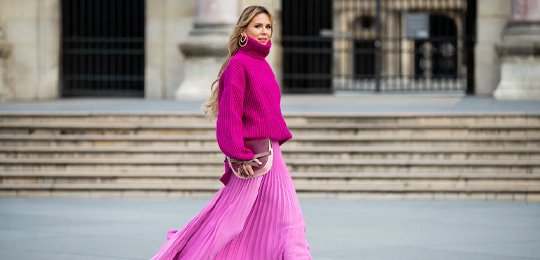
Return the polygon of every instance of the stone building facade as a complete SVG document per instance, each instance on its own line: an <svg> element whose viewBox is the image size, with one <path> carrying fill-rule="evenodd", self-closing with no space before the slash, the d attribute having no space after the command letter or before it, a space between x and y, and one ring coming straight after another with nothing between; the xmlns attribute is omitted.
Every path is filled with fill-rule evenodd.
<svg viewBox="0 0 540 260"><path fill-rule="evenodd" d="M283 4L280 0L250 0L144 0L144 86L140 96L149 99L204 99L210 92L210 84L216 77L226 52L226 44L233 25L244 7L255 4L266 6L273 11L275 22L272 51L267 59L272 67L279 82L283 82L283 48L281 41L282 22ZM385 34L392 36L399 32L406 33L407 29L401 26L408 19L405 12L422 10L435 13L446 10L443 14L456 25L456 35L463 35L461 20L458 14L467 2L475 2L476 18L474 56L474 91L471 95L494 95L498 98L531 98L540 97L523 93L536 93L540 87L533 76L538 67L538 39L529 35L537 33L539 0L481 0L471 1L447 0L441 1L421 0L412 2L426 5L414 8L404 5L388 6L390 12L384 16ZM0 0L0 100L39 100L63 98L66 85L63 74L62 49L62 0ZM385 56L380 65L382 73L393 74L398 70L405 75L414 75L414 57L409 53ZM333 31L348 31L347 25L355 21L366 22L366 13L347 14L339 10L339 0L334 0ZM352 63L351 57L335 51L333 57L334 66L333 73L342 74L351 73ZM525 47L513 47L506 36L517 31L525 33L519 42L528 42ZM410 48L415 42L404 40L397 42L382 43L383 45ZM351 48L350 43L334 39L335 48ZM368 36L374 32L367 30L354 32ZM515 90L516 84L524 86L526 90L521 92ZM462 53L456 56L459 65L466 54ZM360 3L376 2L368 0L356 0ZM458 72L466 69L458 66ZM512 30L517 24L520 29ZM516 79L530 79L525 82ZM458 49L464 46L453 46ZM404 3L408 1L393 1Z"/></svg>
<svg viewBox="0 0 540 260"><path fill-rule="evenodd" d="M467 6L474 1L461 0L387 1L365 0L359 5L346 0L338 0L334 2L335 17L334 30L350 33L349 37L336 38L333 45L341 51L333 53L337 74L346 76L333 84L353 85L362 85L362 89L375 89L376 79L381 78L381 90L420 90L424 86L424 91L446 90L444 93L460 93L467 89L467 75L474 72L468 71L466 57L473 53L473 49L466 49L465 43L475 40L465 32L472 27L465 24L467 14L474 11L474 6ZM377 69L369 65L374 62L380 62Z"/></svg>

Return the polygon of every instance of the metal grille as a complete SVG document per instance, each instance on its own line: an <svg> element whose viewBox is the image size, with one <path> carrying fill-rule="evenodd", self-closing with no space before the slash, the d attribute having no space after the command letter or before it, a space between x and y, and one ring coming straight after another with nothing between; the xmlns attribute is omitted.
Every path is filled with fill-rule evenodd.
<svg viewBox="0 0 540 260"><path fill-rule="evenodd" d="M315 92L326 93L331 92L332 80L332 39L319 37L319 32L325 28L331 28L332 24L332 0L317 0L315 5L314 0L301 0L287 1L283 0L282 25L282 43L284 55L283 66L284 92L291 93L295 93Z"/></svg>
<svg viewBox="0 0 540 260"><path fill-rule="evenodd" d="M307 5L296 6L288 1L283 1L284 86L288 92L319 92L322 83L314 83L320 80L330 91L399 92L415 92L474 93L474 64L473 55L476 2L472 0L335 0L333 1L321 1L320 10L315 10L315 16L291 15L303 12ZM298 24L305 26L296 31L285 28L299 26ZM324 24L320 21L331 21Z"/></svg>
<svg viewBox="0 0 540 260"><path fill-rule="evenodd" d="M73 96L119 96L144 97L144 25L145 21L144 10L144 0L64 0L61 2L62 8L62 96L66 97Z"/></svg>

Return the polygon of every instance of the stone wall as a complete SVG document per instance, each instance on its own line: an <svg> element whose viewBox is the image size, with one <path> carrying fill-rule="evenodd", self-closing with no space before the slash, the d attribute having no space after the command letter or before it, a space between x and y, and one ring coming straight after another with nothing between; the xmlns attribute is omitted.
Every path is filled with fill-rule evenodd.
<svg viewBox="0 0 540 260"><path fill-rule="evenodd" d="M0 100L38 100L59 98L60 88L59 74L60 68L60 41L61 35L60 0L0 0L0 48L3 54L0 59ZM170 99L175 98L175 92L184 79L185 67L185 58L179 49L179 43L188 37L197 16L197 0L146 0L145 49L145 97L149 99ZM275 11L277 1L268 0L264 1L239 0L238 7L240 11L246 6L256 4L268 6L274 13L278 25L279 14ZM281 62L276 61L280 58L279 44L275 44L268 58L269 62L276 71L276 76L280 75ZM274 33L273 40L279 42L279 27Z"/></svg>
<svg viewBox="0 0 540 260"><path fill-rule="evenodd" d="M175 96L175 92L182 81L184 70L183 66L184 58L178 47L178 43L188 35L197 13L196 8L197 0L146 0L146 34L145 38L146 44L145 56L146 60L145 77L145 97L149 99L173 99Z"/></svg>
<svg viewBox="0 0 540 260"><path fill-rule="evenodd" d="M60 32L59 21L59 0L20 0L16 1L6 0L0 0L0 27L2 31L4 45L9 47L9 53L1 58L0 79L0 93L2 101L11 99L22 100L54 99L58 97L59 59Z"/></svg>
<svg viewBox="0 0 540 260"><path fill-rule="evenodd" d="M0 48L4 54L0 58L0 100L37 100L58 98L61 86L59 81L60 33L60 0L0 0ZM146 0L146 34L145 97L151 99L175 99L175 92L184 80L185 58L179 49L179 43L188 36L197 15L197 0ZM476 94L491 95L500 80L501 61L494 47L501 42L501 34L512 12L510 0L478 0L477 27L477 43L475 48L476 68L475 78ZM238 0L238 14L248 5L263 5L271 9L274 15L275 23L272 49L267 59L272 67L280 84L282 83L282 51L280 37L281 27L286 25L281 24L281 1L269 0L260 1L250 0Z"/></svg>
<svg viewBox="0 0 540 260"><path fill-rule="evenodd" d="M4 50L9 47L9 53L0 58L0 100L38 100L59 98L60 89L59 72L61 26L60 15L60 0L0 0L0 44ZM181 82L183 69L182 65L183 59L177 47L179 41L188 34L196 14L196 0L146 0L146 42L145 97L156 99L174 98L174 91Z"/></svg>

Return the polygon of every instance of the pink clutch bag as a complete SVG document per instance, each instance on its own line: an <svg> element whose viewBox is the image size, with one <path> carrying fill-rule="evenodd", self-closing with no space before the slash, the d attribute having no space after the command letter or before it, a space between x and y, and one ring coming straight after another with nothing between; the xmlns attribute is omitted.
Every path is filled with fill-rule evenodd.
<svg viewBox="0 0 540 260"><path fill-rule="evenodd" d="M271 169L273 161L273 150L271 140L270 138L258 139L244 140L244 146L249 149L256 155L251 159L256 158L263 164L259 164L254 162L240 160L233 158L227 156L227 160L231 169L236 176L242 179L248 179L260 177L267 173ZM243 164L251 165L255 176L245 176L240 173L240 169Z"/></svg>

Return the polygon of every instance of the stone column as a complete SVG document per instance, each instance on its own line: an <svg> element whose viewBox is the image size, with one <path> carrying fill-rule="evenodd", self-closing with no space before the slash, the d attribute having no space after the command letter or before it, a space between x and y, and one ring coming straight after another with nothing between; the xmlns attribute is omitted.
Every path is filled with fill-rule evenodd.
<svg viewBox="0 0 540 260"><path fill-rule="evenodd" d="M211 91L211 84L215 80L228 53L228 42L234 26L239 16L237 0L222 1L218 0L197 0L197 16L195 20L193 28L185 41L180 42L179 47L181 52L185 57L185 74L184 80L177 89L175 95L177 99L195 99L199 100L209 98Z"/></svg>
<svg viewBox="0 0 540 260"><path fill-rule="evenodd" d="M491 96L497 85L500 80L500 63L499 58L495 50L495 45L501 42L500 36L507 22L510 12L510 0L478 0L477 4L476 41L474 49L475 62L474 66L475 86L475 95L487 95Z"/></svg>
<svg viewBox="0 0 540 260"><path fill-rule="evenodd" d="M540 100L540 0L513 0L511 17L506 26L502 34L502 42L496 46L501 62L501 80L493 94L496 99L531 99Z"/></svg>
<svg viewBox="0 0 540 260"><path fill-rule="evenodd" d="M8 93L5 88L5 84L6 76L5 78L6 64L5 59L8 55L9 50L9 46L5 40L4 39L4 35L0 24L0 101L2 101L11 98L6 95L10 93Z"/></svg>

